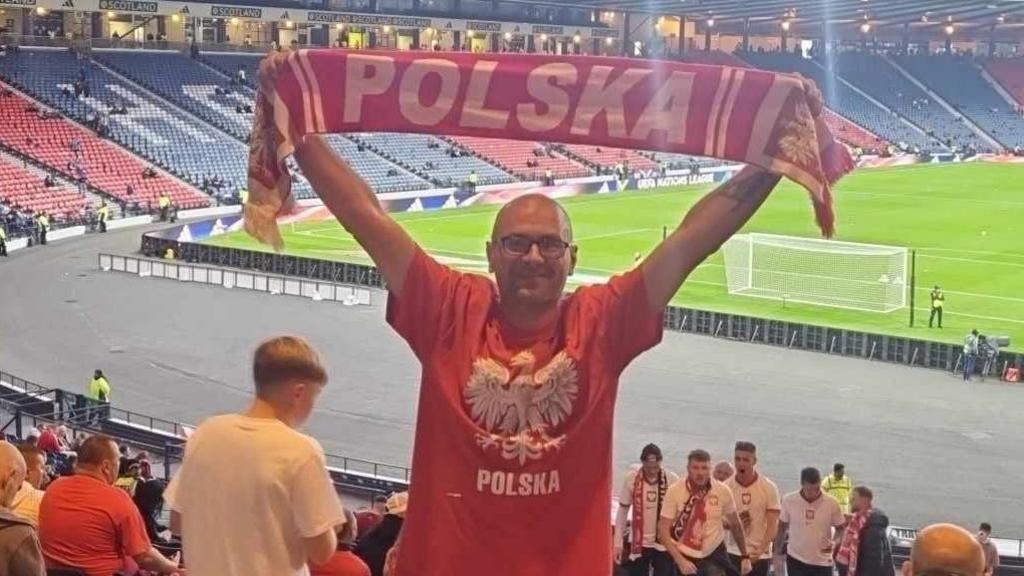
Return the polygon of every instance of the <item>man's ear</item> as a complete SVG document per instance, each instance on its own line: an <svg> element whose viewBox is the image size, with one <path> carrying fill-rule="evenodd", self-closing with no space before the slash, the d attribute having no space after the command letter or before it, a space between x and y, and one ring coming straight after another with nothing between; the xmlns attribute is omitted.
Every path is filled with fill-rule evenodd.
<svg viewBox="0 0 1024 576"><path fill-rule="evenodd" d="M492 262L492 252L494 245L492 241L489 240L485 242L487 260L488 262L488 273L494 273L494 268Z"/></svg>
<svg viewBox="0 0 1024 576"><path fill-rule="evenodd" d="M913 572L911 562L912 561L908 560L902 564L901 568L902 576L912 576Z"/></svg>
<svg viewBox="0 0 1024 576"><path fill-rule="evenodd" d="M573 275L577 264L578 258L578 246L573 243L570 247L570 262L569 275Z"/></svg>

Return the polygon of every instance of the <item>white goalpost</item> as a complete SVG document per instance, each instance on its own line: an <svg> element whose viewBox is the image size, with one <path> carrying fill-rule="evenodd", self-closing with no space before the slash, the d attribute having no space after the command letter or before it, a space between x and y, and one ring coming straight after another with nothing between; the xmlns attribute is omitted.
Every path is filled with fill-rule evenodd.
<svg viewBox="0 0 1024 576"><path fill-rule="evenodd" d="M904 308L907 304L909 278L908 249L904 247L856 243L768 234L751 233L735 235L723 247L728 292L733 294L849 309L886 313Z"/></svg>

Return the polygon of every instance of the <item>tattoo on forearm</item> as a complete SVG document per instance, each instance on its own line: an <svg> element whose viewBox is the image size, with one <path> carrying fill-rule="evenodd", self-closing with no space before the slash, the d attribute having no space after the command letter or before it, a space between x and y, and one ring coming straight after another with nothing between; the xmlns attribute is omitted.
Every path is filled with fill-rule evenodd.
<svg viewBox="0 0 1024 576"><path fill-rule="evenodd" d="M737 210L760 204L779 181L781 176L761 171L747 177L736 178L726 183L722 190L722 196L733 200L735 204L731 210Z"/></svg>

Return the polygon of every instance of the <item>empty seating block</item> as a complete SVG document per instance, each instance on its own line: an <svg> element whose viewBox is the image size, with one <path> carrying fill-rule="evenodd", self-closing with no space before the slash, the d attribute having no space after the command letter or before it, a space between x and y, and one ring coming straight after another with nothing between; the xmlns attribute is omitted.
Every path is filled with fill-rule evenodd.
<svg viewBox="0 0 1024 576"><path fill-rule="evenodd" d="M762 69L791 73L796 72L814 80L823 93L827 105L839 114L872 132L888 142L904 144L911 147L917 147L924 151L946 149L941 143L908 125L892 111L878 105L840 81L831 76L815 62L790 53L745 52L739 55L745 60ZM854 85L859 83L849 78Z"/></svg>
<svg viewBox="0 0 1024 576"><path fill-rule="evenodd" d="M227 184L227 193L245 187L247 170L247 146L240 141L158 100L110 74L103 69L62 50L46 50L24 47L19 54L9 54L0 60L0 74L6 75L12 84L49 106L55 108L80 121L88 121L103 118L108 124L110 138L194 185L199 186L204 176L220 176ZM91 87L89 97L76 97L70 93L71 84L83 74ZM123 107L124 113L111 114L115 108Z"/></svg>
<svg viewBox="0 0 1024 576"><path fill-rule="evenodd" d="M499 166L506 171L526 180L541 180L549 168L552 172L552 176L559 179L588 176L592 172L588 168L561 155L553 147L546 147L537 142L457 136L448 139Z"/></svg>
<svg viewBox="0 0 1024 576"><path fill-rule="evenodd" d="M1002 86L1017 101L1018 105L1024 105L1024 58L1000 58L988 60L985 64L986 69Z"/></svg>
<svg viewBox="0 0 1024 576"><path fill-rule="evenodd" d="M899 63L958 111L972 120L984 131L1009 148L1024 145L1024 119L1016 110L1016 105L1003 98L983 77L980 69L970 58L950 55L920 55L899 58ZM991 148L987 145L978 145L980 149Z"/></svg>
<svg viewBox="0 0 1024 576"><path fill-rule="evenodd" d="M229 80L196 62L187 56L175 52L109 51L95 53L97 59L151 91L185 109L205 121L221 128L240 139L246 139L252 128L252 113L236 112L236 106L254 106L254 100L250 91L231 86Z"/></svg>
<svg viewBox="0 0 1024 576"><path fill-rule="evenodd" d="M456 186L467 181L471 172L476 171L479 185L507 183L515 180L511 175L471 154L459 155L460 150L455 148L455 156L449 153L453 145L432 136L416 134L376 133L361 133L352 136L357 140L363 142L386 158L442 186Z"/></svg>
<svg viewBox="0 0 1024 576"><path fill-rule="evenodd" d="M7 156L0 156L0 200L9 204L12 208L25 212L33 213L44 211L60 219L80 217L82 209L89 201L74 188L63 185L48 187L44 186L44 177L36 171L25 168Z"/></svg>
<svg viewBox="0 0 1024 576"><path fill-rule="evenodd" d="M329 144L355 170L365 179L377 193L407 191L431 188L430 183L405 169L385 159L364 146L362 149L353 141L341 135L331 134L326 137Z"/></svg>
<svg viewBox="0 0 1024 576"><path fill-rule="evenodd" d="M620 163L626 164L630 169L639 170L650 170L659 168L657 163L649 157L644 155L637 151L617 148L572 144L568 144L564 146L566 152L604 170L612 169Z"/></svg>
<svg viewBox="0 0 1024 576"><path fill-rule="evenodd" d="M143 171L149 166L145 162L92 132L64 118L41 118L35 103L16 94L0 98L0 116L5 119L0 125L0 142L72 178L76 177L69 165L74 161L83 167L89 183L103 192L126 202L138 202L140 206L155 205L160 192L168 192L174 203L184 209L208 206L209 197L165 174L157 178L143 178ZM80 145L81 154L76 154L72 148ZM129 184L134 194L127 194Z"/></svg>

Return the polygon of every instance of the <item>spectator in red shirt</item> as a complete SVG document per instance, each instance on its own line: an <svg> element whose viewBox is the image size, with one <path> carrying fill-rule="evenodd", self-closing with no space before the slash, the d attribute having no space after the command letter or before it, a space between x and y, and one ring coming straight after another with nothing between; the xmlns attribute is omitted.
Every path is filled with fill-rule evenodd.
<svg viewBox="0 0 1024 576"><path fill-rule="evenodd" d="M47 568L70 568L82 570L89 576L110 576L134 562L143 569L166 574L179 574L177 565L154 549L147 535L144 522L137 508L126 492L113 486L117 476L120 455L115 440L103 435L96 435L85 440L78 449L78 462L75 475L58 479L49 486L41 504L39 533Z"/></svg>
<svg viewBox="0 0 1024 576"><path fill-rule="evenodd" d="M781 178L750 165L693 206L681 224L634 269L603 284L583 287L565 296L565 285L578 260L569 215L558 202L539 194L525 194L504 205L497 215L486 250L492 278L455 271L429 256L381 206L374 190L318 137L307 137L295 150L296 161L327 207L373 259L390 290L386 320L404 338L422 365L420 396L413 459L418 478L412 485L396 569L397 576L560 574L609 575L613 564L608 512L611 495L612 428L620 375L635 358L661 340L664 309L688 275L752 216ZM278 61L272 56L261 67L261 78L272 83ZM540 518L556 518L557 522L536 522Z"/></svg>
<svg viewBox="0 0 1024 576"><path fill-rule="evenodd" d="M372 508L355 513L358 528L356 538L358 540L362 538L379 524L386 511L387 496L382 495L378 495L374 497Z"/></svg>
<svg viewBox="0 0 1024 576"><path fill-rule="evenodd" d="M355 514L346 509L344 510L345 522L339 529L337 550L327 563L320 565L309 564L310 576L371 576L370 570L365 562L353 553L357 523Z"/></svg>
<svg viewBox="0 0 1024 576"><path fill-rule="evenodd" d="M42 426L40 435L36 447L44 452L49 456L60 452L61 450L59 440L52 425L46 424Z"/></svg>

